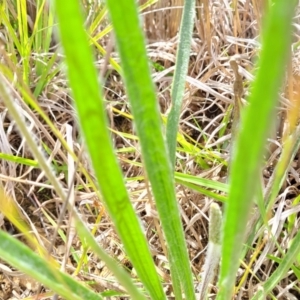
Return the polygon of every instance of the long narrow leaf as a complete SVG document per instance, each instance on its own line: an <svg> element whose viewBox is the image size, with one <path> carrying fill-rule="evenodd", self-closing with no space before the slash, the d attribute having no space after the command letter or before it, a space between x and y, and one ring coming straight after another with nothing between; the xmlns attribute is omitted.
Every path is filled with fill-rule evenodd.
<svg viewBox="0 0 300 300"><path fill-rule="evenodd" d="M186 298L191 300L195 298L192 277L185 240L175 193L173 169L170 163L167 153L166 145L163 138L161 119L158 107L158 102L155 95L154 86L151 79L149 68L149 63L146 55L145 44L137 12L136 0L126 0L118 1L118 5L114 0L108 0L107 3L115 33L117 44L121 59L124 75L125 85L127 90L138 135L140 139L142 153L148 177L150 181L168 247L170 264L172 265L171 272L175 265L175 271L172 275L173 281L178 275Z"/></svg>
<svg viewBox="0 0 300 300"><path fill-rule="evenodd" d="M183 13L179 37L179 47L177 53L175 71L174 78L172 84L172 89L171 93L172 97L172 106L167 122L167 129L166 133L169 153L172 166L174 166L175 162L176 148L176 141L178 126L179 119L183 97L185 84L185 78L187 73L189 60L192 35L193 31L195 10L195 0L186 0L184 3Z"/></svg>
<svg viewBox="0 0 300 300"><path fill-rule="evenodd" d="M299 231L293 240L287 252L277 268L267 280L263 285L263 289L258 291L252 299L253 300L261 300L266 299L267 294L270 292L287 273L289 269L297 258L298 253L299 255L300 249L300 231Z"/></svg>
<svg viewBox="0 0 300 300"><path fill-rule="evenodd" d="M66 56L70 84L74 96L81 125L102 195L108 211L119 235L124 245L125 249L139 276L153 299L163 299L165 298L159 278L156 272L152 258L139 222L134 211L124 184L121 171L114 154L112 144L109 133L107 129L107 121L103 101L98 82L96 71L93 65L93 58L86 34L83 28L83 20L80 11L79 1L69 0L67 1L56 1L56 8L59 24L60 33L62 42ZM122 4L115 5L117 7Z"/></svg>
<svg viewBox="0 0 300 300"><path fill-rule="evenodd" d="M118 280L123 286L127 291L133 300L134 299L144 300L147 298L142 295L140 291L136 288L128 274L125 270L121 268L115 260L103 251L92 235L84 225L79 220L78 216L75 214L77 234L81 237L82 241L85 241L89 246L98 256L106 265L108 269L110 269Z"/></svg>
<svg viewBox="0 0 300 300"><path fill-rule="evenodd" d="M260 168L265 143L267 135L274 121L275 117L274 113L278 98L278 90L284 75L283 69L287 60L287 56L291 40L291 23L296 1L277 0L279 1L273 1L266 23L266 27L263 37L263 47L261 53L261 59L258 72L252 89L252 93L249 100L249 105L242 114L241 123L241 128L232 155L232 163L228 202L225 212L225 219L223 241L222 262L220 271L218 300L226 300L231 298L243 242L249 213L251 209L253 198L259 186Z"/></svg>
<svg viewBox="0 0 300 300"><path fill-rule="evenodd" d="M75 300L89 299L98 300L103 299L98 293L98 295L69 276L56 269L47 261L40 257L29 248L7 233L0 230L0 258L6 261L9 261L11 265L22 271L46 286L66 299Z"/></svg>

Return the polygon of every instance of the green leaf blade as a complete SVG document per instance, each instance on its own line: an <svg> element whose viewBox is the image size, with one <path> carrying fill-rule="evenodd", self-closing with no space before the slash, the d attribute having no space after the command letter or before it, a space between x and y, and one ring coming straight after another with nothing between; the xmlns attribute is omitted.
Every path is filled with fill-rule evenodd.
<svg viewBox="0 0 300 300"><path fill-rule="evenodd" d="M107 3L115 33L117 44L123 66L125 84L131 105L137 132L141 142L142 155L155 199L163 230L165 235L169 253L169 262L174 266L173 278L179 277L186 299L195 299L192 277L185 239L181 223L180 215L176 198L174 184L173 168L170 163L165 142L162 133L162 125L153 83L151 79L145 47L144 37L141 30L137 13L137 9L135 1L119 1L117 6L114 0L108 0Z"/></svg>
<svg viewBox="0 0 300 300"><path fill-rule="evenodd" d="M179 36L179 47L177 53L174 77L172 84L172 89L171 93L172 97L172 105L170 113L168 116L166 133L169 153L172 167L173 165L173 168L175 164L177 136L178 126L185 85L185 78L187 73L190 53L192 35L193 31L195 10L195 0L185 0L184 5L182 20Z"/></svg>
<svg viewBox="0 0 300 300"><path fill-rule="evenodd" d="M104 299L99 295L98 295L69 276L56 269L49 261L40 257L29 248L7 233L1 230L0 231L0 253L1 259L7 261L12 265L43 284L66 299L75 300L89 299L96 300Z"/></svg>
<svg viewBox="0 0 300 300"><path fill-rule="evenodd" d="M145 285L153 299L164 299L164 293L158 276L156 272L152 258L139 222L134 211L124 184L124 182L120 168L115 157L109 133L107 129L107 121L104 109L103 100L98 83L96 71L93 65L93 58L86 34L83 28L83 22L78 1L69 0L64 2L56 1L56 7L61 35L62 42L66 56L68 67L68 73L82 128L102 195L107 209L121 239L124 245L126 251L138 275Z"/></svg>
<svg viewBox="0 0 300 300"><path fill-rule="evenodd" d="M264 151L264 145L266 138L274 119L274 113L278 98L278 90L281 84L284 74L283 70L288 56L288 52L291 40L291 23L294 7L292 4L282 0L277 0L273 5L269 17L266 21L266 29L263 36L263 45L261 56L260 67L253 85L252 93L249 100L249 105L245 110L241 120L241 129L234 148L233 153L228 202L225 213L222 260L219 282L219 293L217 297L218 300L229 299L232 295L233 288L235 280L235 275L237 271L246 227L254 196L258 190L260 174L260 165Z"/></svg>
<svg viewBox="0 0 300 300"><path fill-rule="evenodd" d="M126 271L120 267L118 263L103 250L98 244L86 227L79 221L79 217L76 215L77 222L75 223L78 235L81 237L82 241L85 241L94 252L106 265L113 273L119 282L127 291L131 297L133 299L146 300L146 298L136 287L133 283L128 273L124 272Z"/></svg>
<svg viewBox="0 0 300 300"><path fill-rule="evenodd" d="M261 300L266 299L266 295L270 292L271 292L273 288L275 288L279 281L286 276L289 270L292 266L293 262L297 259L297 255L299 255L300 247L300 232L298 232L292 242L287 252L277 268L267 280L263 285L263 289L258 291L252 299L253 300Z"/></svg>

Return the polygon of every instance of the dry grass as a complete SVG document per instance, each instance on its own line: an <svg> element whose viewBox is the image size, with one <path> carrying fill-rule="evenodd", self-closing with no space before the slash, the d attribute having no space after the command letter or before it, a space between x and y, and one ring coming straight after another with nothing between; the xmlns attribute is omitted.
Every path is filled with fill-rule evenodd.
<svg viewBox="0 0 300 300"><path fill-rule="evenodd" d="M259 54L259 33L265 4L264 0L218 1L197 1L197 16L179 130L191 144L201 149L201 153L188 152L183 147L177 154L176 171L219 181L226 182L232 124L230 114L233 107L233 90L234 74L229 61L234 55L239 65L239 71L243 77L244 89L243 102L246 103L249 84L253 78L254 63ZM70 190L70 178L74 176L75 205L91 230L95 227L95 237L105 250L116 258L135 276L130 263L127 259L110 220L107 216L90 181L82 172L84 167L92 178L94 176L83 148L72 102L64 73L60 71L43 89L37 100L40 106L58 130L69 142L82 165L76 167L74 175L70 173L70 156L60 141L38 113L25 104L17 89L15 95L19 100L21 110L38 142L49 155L49 160L65 189ZM30 167L1 159L1 181L6 190L19 207L24 218L43 246L53 248L52 255L65 266L67 272L76 274L79 280L96 282L93 287L96 291L113 290L123 290L115 282L110 273L92 253L87 255L88 261L84 269L77 273L76 269L78 265L74 260L74 256L66 256L70 251L81 252L81 246L75 236L72 242L73 251L58 235L53 241L54 228L62 211L62 203L38 168ZM140 216L158 271L164 279L164 285L171 298L172 291L163 239L157 215L141 165L139 146L134 133L130 111L119 74L108 65L105 87L105 94L113 141L127 182L127 186L135 209ZM261 282L270 276L276 263L269 255L277 256L289 246L290 238L299 228L298 215L290 233L286 230L288 216L299 211L299 206L293 206L293 201L299 193L299 157L291 165L288 176L273 208L269 221L275 239L262 238L263 234L258 231L256 242L248 252L241 266L237 282L240 286L236 293L237 299L250 299ZM149 57L154 64L153 79L156 85L162 114L166 114L170 108L170 89L178 41L177 37L182 1L161 1L144 12L145 29L149 41L148 48ZM183 186L177 185L177 194L195 279L195 284L204 262L204 255L208 239L208 209L212 200ZM32 158L23 139L0 102L0 152L27 158ZM0 299L15 299L37 294L40 289L27 278L11 271L0 265L1 286ZM287 90L282 96L282 106L278 116L278 127L268 147L263 176L264 184L268 184L282 147L282 137L289 100L289 95ZM277 299L300 299L300 285L293 273L287 275L274 292ZM68 236L71 226L69 216L65 214L60 227ZM0 227L14 235L18 234L10 223L3 218ZM294 19L296 24L294 42L299 41L299 16ZM104 59L99 54L96 64L100 74L104 65ZM10 67L9 59L2 48L1 63ZM37 80L33 69L28 88L33 89ZM3 42L10 40L4 27L0 25ZM199 155L205 162L205 169L199 165ZM295 55L294 66L296 71L299 57ZM39 57L32 53L30 60L35 61ZM13 66L14 72L18 72L20 66ZM216 291L213 287L211 300ZM112 56L118 59L113 49ZM103 45L109 46L103 38ZM50 56L54 53L44 53ZM34 14L34 9L29 13Z"/></svg>

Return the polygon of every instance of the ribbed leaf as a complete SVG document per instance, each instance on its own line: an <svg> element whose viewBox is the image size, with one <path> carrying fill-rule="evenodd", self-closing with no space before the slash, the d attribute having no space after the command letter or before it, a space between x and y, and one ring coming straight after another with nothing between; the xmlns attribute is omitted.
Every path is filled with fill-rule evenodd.
<svg viewBox="0 0 300 300"><path fill-rule="evenodd" d="M143 159L149 180L150 180L158 211L168 247L171 272L175 266L175 275L172 271L173 282L179 276L180 282L187 299L194 299L194 291L188 255L177 202L175 194L173 168L170 163L166 147L162 133L162 125L153 83L151 79L144 38L138 17L136 1L132 0L126 0L118 1L118 6L114 0L108 0L107 3L115 33L117 44L121 59L123 69L125 85L127 90L138 135L140 140Z"/></svg>
<svg viewBox="0 0 300 300"><path fill-rule="evenodd" d="M69 79L77 109L81 126L87 146L103 198L103 200L119 235L124 245L125 249L135 268L139 277L145 285L153 299L164 299L164 295L161 284L155 269L154 264L143 233L140 224L134 211L124 184L120 168L115 157L109 133L107 129L108 125L101 92L98 82L96 70L93 65L93 58L86 34L83 28L83 20L80 12L79 1L68 0L66 1L56 1L56 8L59 24L60 34L66 57Z"/></svg>
<svg viewBox="0 0 300 300"><path fill-rule="evenodd" d="M287 59L291 41L291 23L296 1L291 1L279 0L274 2L270 8L270 13L265 21L266 26L263 35L263 42L259 67L253 86L248 108L246 107L241 119L241 128L233 149L228 202L225 212L225 218L223 242L222 261L219 282L219 293L217 297L218 300L226 300L231 298L243 243L246 226L254 197L258 189L260 182L260 169L266 138L275 119L275 108L278 102L278 91L284 76L284 69Z"/></svg>
<svg viewBox="0 0 300 300"><path fill-rule="evenodd" d="M172 84L171 97L172 95L172 105L170 113L168 116L167 125L167 129L166 133L169 153L172 166L174 167L175 161L176 147L178 126L185 85L185 78L187 73L190 53L191 42L194 24L195 6L195 0L185 0L184 5L183 13L179 37L179 45L177 53L174 77Z"/></svg>
<svg viewBox="0 0 300 300"><path fill-rule="evenodd" d="M0 255L1 259L8 261L11 265L27 274L60 295L65 299L76 300L89 299L98 300L103 299L100 295L93 292L85 286L76 281L68 275L63 273L50 264L50 262L40 257L29 248L7 233L0 230Z"/></svg>

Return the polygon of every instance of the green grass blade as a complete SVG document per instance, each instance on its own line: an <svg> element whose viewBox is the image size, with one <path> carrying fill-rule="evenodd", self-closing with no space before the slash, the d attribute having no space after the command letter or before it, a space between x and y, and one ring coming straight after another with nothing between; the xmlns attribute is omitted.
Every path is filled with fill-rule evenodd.
<svg viewBox="0 0 300 300"><path fill-rule="evenodd" d="M184 3L183 13L179 37L179 47L177 53L175 70L171 93L172 97L172 107L169 115L168 116L166 134L169 153L171 164L173 167L175 164L177 135L179 119L183 97L185 84L185 78L187 73L189 60L192 35L194 23L195 7L195 0L185 0Z"/></svg>
<svg viewBox="0 0 300 300"><path fill-rule="evenodd" d="M29 75L30 71L29 62L30 50L31 52L29 41L28 31L27 12L26 0L18 0L17 3L18 22L18 26L20 38L21 50L20 54L22 58L22 64L23 70L22 77L24 81L28 84L29 82Z"/></svg>
<svg viewBox="0 0 300 300"><path fill-rule="evenodd" d="M227 200L227 196L221 195L211 191L204 188L199 187L199 186L192 183L179 180L176 180L176 183L180 184L190 189L195 191L200 194L204 195L217 201L224 202L228 201Z"/></svg>
<svg viewBox="0 0 300 300"><path fill-rule="evenodd" d="M274 203L277 196L283 183L289 169L288 166L290 166L298 151L300 146L300 127L299 125L296 131L291 135L287 138L284 145L279 159L276 166L269 184L268 183L267 191L265 196L266 198L266 202L268 206L267 210L269 211Z"/></svg>
<svg viewBox="0 0 300 300"><path fill-rule="evenodd" d="M284 68L287 61L288 53L291 41L291 22L295 6L295 0L293 3L282 0L274 1L272 6L265 22L266 27L263 36L263 44L259 69L256 76L249 101L249 106L245 108L241 120L241 129L233 149L228 202L225 212L225 219L223 239L222 262L220 271L218 300L226 300L231 298L243 242L247 221L253 200L253 196L257 192L260 182L260 165L264 151L264 146L267 136L275 118L275 108L278 98L278 90L281 84L284 74Z"/></svg>
<svg viewBox="0 0 300 300"><path fill-rule="evenodd" d="M176 172L175 173L175 179L178 180L202 186L206 188L210 188L213 189L227 193L228 191L228 184L212 180L187 174Z"/></svg>
<svg viewBox="0 0 300 300"><path fill-rule="evenodd" d="M80 121L95 172L106 207L121 239L124 245L126 252L130 259L139 277L146 287L153 299L163 299L165 298L159 278L156 272L152 258L139 222L134 211L124 184L121 171L114 154L112 144L109 133L107 129L107 121L103 101L101 94L96 71L93 65L93 58L83 26L83 22L78 1L69 0L64 2L56 1L56 9L58 17L61 37L62 42L66 56L70 84L75 99ZM123 15L127 16L128 7L122 13L122 22L126 21ZM121 2L117 5L113 4L117 7L121 6Z"/></svg>
<svg viewBox="0 0 300 300"><path fill-rule="evenodd" d="M39 54L48 53L51 44L52 36L52 31L54 23L54 19L52 6L51 2L46 3L46 0L37 0L36 5L37 12L34 26L30 41L33 45L33 50L34 48L35 53ZM45 58L41 55L39 60L35 61L37 76L44 76L45 71L44 70L46 64L47 66L47 58ZM49 65L48 67L49 71L50 69Z"/></svg>
<svg viewBox="0 0 300 300"><path fill-rule="evenodd" d="M298 280L300 281L300 268L295 266L296 265L291 265L291 268ZM278 263L279 265L282 261L282 259L274 256L272 255L268 255L268 258ZM297 256L298 256L300 252L299 251ZM297 260L298 258L296 257L295 259Z"/></svg>
<svg viewBox="0 0 300 300"><path fill-rule="evenodd" d="M43 70L42 74L38 80L38 81L34 90L33 95L37 98L41 93L45 87L56 74L60 71L60 67L56 67L54 68L56 69L52 70L56 62L57 56L56 52L49 60L45 59L44 58L45 62L41 63L40 61L39 64L43 65ZM42 68L41 65L40 68ZM46 67L45 65L46 63Z"/></svg>
<svg viewBox="0 0 300 300"><path fill-rule="evenodd" d="M106 265L113 273L119 282L127 291L131 297L131 299L135 299L146 300L146 298L136 287L133 283L129 275L125 270L121 268L117 262L104 251L101 248L92 235L84 225L79 221L79 217L75 214L76 221L75 225L77 230L77 234L80 236L81 240L89 246L98 256Z"/></svg>
<svg viewBox="0 0 300 300"><path fill-rule="evenodd" d="M292 242L287 252L281 262L277 268L267 280L263 285L263 290L259 290L252 299L253 300L261 300L266 299L266 295L273 289L284 276L286 276L293 263L297 258L298 253L299 255L300 249L300 232L299 230Z"/></svg>
<svg viewBox="0 0 300 300"><path fill-rule="evenodd" d="M172 273L172 277L177 276L179 277L186 299L195 299L194 290L187 250L174 188L174 177L168 155L162 132L162 124L157 101L152 80L150 74L148 61L145 48L145 43L141 28L137 11L136 1L132 0L128 0L118 1L118 6L114 0L107 0L107 4L115 32L116 40L121 59L123 69L125 84L129 98L135 122L137 132L140 139L142 154L143 159L149 180L150 180L158 211L168 247L170 264L174 264L177 275Z"/></svg>
<svg viewBox="0 0 300 300"><path fill-rule="evenodd" d="M20 53L22 52L22 48L20 40L19 40L17 32L15 30L11 24L7 11L3 8L5 8L4 3L1 7L0 13L1 23L2 24L5 26L9 34L9 36L13 43L11 43L16 48L12 53L14 54L13 56L15 59L15 55L16 50ZM15 64L17 62L14 60L13 60Z"/></svg>
<svg viewBox="0 0 300 300"><path fill-rule="evenodd" d="M46 260L40 257L29 248L7 233L0 230L0 255L1 259L8 261L11 265L27 274L60 295L65 299L76 300L89 299L98 300L103 299L100 295L95 293L72 278L68 275L64 274L53 266Z"/></svg>
<svg viewBox="0 0 300 300"><path fill-rule="evenodd" d="M23 164L28 166L37 167L38 167L38 162L35 160L25 158L8 154L0 152L0 159L2 159L13 162L17 164Z"/></svg>

